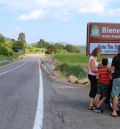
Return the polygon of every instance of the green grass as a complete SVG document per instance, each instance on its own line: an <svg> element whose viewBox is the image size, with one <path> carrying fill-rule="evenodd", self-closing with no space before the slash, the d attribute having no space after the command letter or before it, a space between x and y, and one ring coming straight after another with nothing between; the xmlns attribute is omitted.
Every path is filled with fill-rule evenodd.
<svg viewBox="0 0 120 129"><path fill-rule="evenodd" d="M42 50L45 51L45 49L43 48L38 48L30 46L29 46L25 49L25 53L28 54L39 54L41 50L42 52Z"/></svg>
<svg viewBox="0 0 120 129"><path fill-rule="evenodd" d="M85 55L82 55L78 53L57 53L55 56L55 58L63 63L75 65L81 65L79 64L87 66L88 64L88 59L90 58Z"/></svg>
<svg viewBox="0 0 120 129"><path fill-rule="evenodd" d="M55 53L55 58L63 63L70 64L79 65L84 66L88 66L89 56L84 55L86 54L74 53L57 53L56 55ZM106 58L104 57L109 58L111 58L113 56L100 56L99 58L98 56L98 61L101 61L103 57Z"/></svg>
<svg viewBox="0 0 120 129"><path fill-rule="evenodd" d="M79 78L79 79L82 78L86 77L87 75L87 73L85 69L87 69L88 63L88 59L90 58L85 55L82 55L78 53L57 53L56 55L55 53L55 58L57 59L59 63L57 67L60 71L62 74L63 75L68 77L69 75L73 75ZM84 65L84 69L83 67Z"/></svg>
<svg viewBox="0 0 120 129"><path fill-rule="evenodd" d="M56 55L55 53L55 58L57 59L59 63L57 68L61 71L62 75L68 76L72 74L73 75L74 75L80 79L81 78L87 77L88 66L89 58L89 57L84 54L76 53L57 53ZM105 57L109 58L108 57L110 58L111 56L100 56L99 58L98 56L98 61L101 61L103 57L105 58Z"/></svg>
<svg viewBox="0 0 120 129"><path fill-rule="evenodd" d="M2 55L0 55L0 66L2 66L11 62L12 62L11 57L6 56Z"/></svg>
<svg viewBox="0 0 120 129"><path fill-rule="evenodd" d="M13 60L18 58L20 55L16 53L15 52L13 56L10 56L0 55L0 66L2 66L10 63L14 61Z"/></svg>
<svg viewBox="0 0 120 129"><path fill-rule="evenodd" d="M7 56L0 55L0 61L1 61L7 58Z"/></svg>
<svg viewBox="0 0 120 129"><path fill-rule="evenodd" d="M82 78L86 77L86 73L82 68L80 65L74 65L60 64L62 65L58 65L57 68L60 69L61 73L66 76L74 75L75 76L80 79L81 78Z"/></svg>

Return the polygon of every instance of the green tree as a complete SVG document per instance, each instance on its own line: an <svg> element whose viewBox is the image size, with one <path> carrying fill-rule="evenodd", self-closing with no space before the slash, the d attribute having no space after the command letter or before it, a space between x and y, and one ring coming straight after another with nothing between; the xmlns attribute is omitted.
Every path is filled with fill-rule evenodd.
<svg viewBox="0 0 120 129"><path fill-rule="evenodd" d="M12 39L10 40L6 40L5 45L7 47L11 49L13 48L13 45L15 41L16 40Z"/></svg>
<svg viewBox="0 0 120 129"><path fill-rule="evenodd" d="M1 45L5 45L5 40L4 36L0 35L0 43Z"/></svg>
<svg viewBox="0 0 120 129"><path fill-rule="evenodd" d="M80 49L73 45L67 44L65 47L65 49L69 52L75 53L79 53L80 51Z"/></svg>
<svg viewBox="0 0 120 129"><path fill-rule="evenodd" d="M13 44L12 49L14 52L18 52L19 48L18 47L18 41L15 41L13 38L12 40Z"/></svg>
<svg viewBox="0 0 120 129"><path fill-rule="evenodd" d="M40 41L38 41L36 46L40 48L46 48L47 45L44 39L40 39Z"/></svg>
<svg viewBox="0 0 120 129"><path fill-rule="evenodd" d="M57 52L64 50L64 45L57 43L55 43L55 47Z"/></svg>
<svg viewBox="0 0 120 129"><path fill-rule="evenodd" d="M56 45L49 45L47 48L47 49L46 53L49 54L56 53L57 51L56 47L54 46Z"/></svg>
<svg viewBox="0 0 120 129"><path fill-rule="evenodd" d="M25 48L26 41L25 38L25 33L21 32L20 34L19 32L18 40L17 45L18 43L18 49L20 50L24 50Z"/></svg>

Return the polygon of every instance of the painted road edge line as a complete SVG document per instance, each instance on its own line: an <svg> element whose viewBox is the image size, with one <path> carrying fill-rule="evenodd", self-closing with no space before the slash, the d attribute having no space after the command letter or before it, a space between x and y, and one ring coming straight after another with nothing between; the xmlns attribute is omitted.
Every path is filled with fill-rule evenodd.
<svg viewBox="0 0 120 129"><path fill-rule="evenodd" d="M2 73L0 73L0 76L13 71L21 67L27 63L29 62L27 62L23 64L16 67L16 68L6 71Z"/></svg>
<svg viewBox="0 0 120 129"><path fill-rule="evenodd" d="M41 69L39 67L39 90L38 103L36 113L34 124L34 125L33 129L42 129L43 123L43 118L44 106L43 102L44 104L43 93L43 82Z"/></svg>

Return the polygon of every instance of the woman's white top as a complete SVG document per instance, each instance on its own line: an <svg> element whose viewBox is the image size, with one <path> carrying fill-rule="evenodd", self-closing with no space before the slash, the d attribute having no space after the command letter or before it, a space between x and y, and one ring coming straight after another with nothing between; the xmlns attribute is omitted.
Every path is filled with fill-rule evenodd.
<svg viewBox="0 0 120 129"><path fill-rule="evenodd" d="M90 62L92 59L95 61L95 67L97 68L98 67L98 63L96 58L94 56L90 56L88 69L88 74L90 75L94 75L95 77L97 73L95 73L91 71Z"/></svg>

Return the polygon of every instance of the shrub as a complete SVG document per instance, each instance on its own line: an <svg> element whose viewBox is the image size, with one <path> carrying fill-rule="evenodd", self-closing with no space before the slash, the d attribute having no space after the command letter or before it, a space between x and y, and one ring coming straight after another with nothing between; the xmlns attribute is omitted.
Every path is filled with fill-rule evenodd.
<svg viewBox="0 0 120 129"><path fill-rule="evenodd" d="M76 53L80 53L80 49L77 47L73 45L67 44L65 47L65 49L69 52Z"/></svg>
<svg viewBox="0 0 120 129"><path fill-rule="evenodd" d="M33 49L30 49L29 52L33 52Z"/></svg>
<svg viewBox="0 0 120 129"><path fill-rule="evenodd" d="M12 51L9 51L9 56L13 56L14 55Z"/></svg>
<svg viewBox="0 0 120 129"><path fill-rule="evenodd" d="M39 49L35 49L35 52L39 52L40 50Z"/></svg>
<svg viewBox="0 0 120 129"><path fill-rule="evenodd" d="M80 79L81 78L82 78L86 77L86 73L82 68L80 65L70 65L63 63L65 64L62 64L57 66L60 70L65 76L73 75Z"/></svg>
<svg viewBox="0 0 120 129"><path fill-rule="evenodd" d="M9 56L13 56L13 51L10 49L4 46L0 45L0 54L3 55Z"/></svg>

